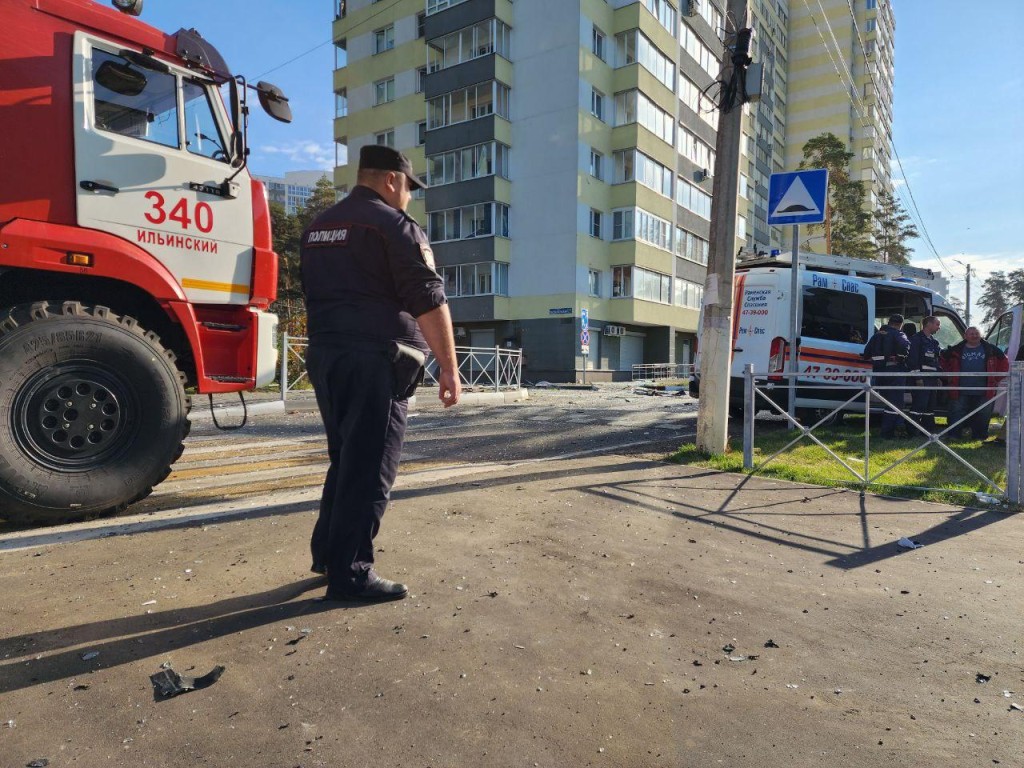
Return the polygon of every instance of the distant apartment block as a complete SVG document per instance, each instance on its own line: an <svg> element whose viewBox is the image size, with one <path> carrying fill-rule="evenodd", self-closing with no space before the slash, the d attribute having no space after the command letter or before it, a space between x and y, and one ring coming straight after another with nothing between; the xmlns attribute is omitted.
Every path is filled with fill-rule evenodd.
<svg viewBox="0 0 1024 768"><path fill-rule="evenodd" d="M299 209L303 208L312 194L318 181L325 177L330 178L330 173L322 170L287 171L283 177L258 176L254 177L265 185L270 202L275 202L281 204L289 215L295 215Z"/></svg>
<svg viewBox="0 0 1024 768"><path fill-rule="evenodd" d="M590 380L626 379L637 363L690 362L695 351L695 333L707 272L717 113L707 91L719 73L724 0L598 0L535 2L501 0L351 0L335 3L335 139L352 159L366 143L386 143L406 153L431 186L408 211L427 229L448 294L460 344L523 347L528 380L575 380L586 370ZM787 168L788 120L795 97L788 67L791 21L787 1L750 3L756 33L752 55L766 67L762 100L744 106L736 248L765 251L783 246L783 231L766 226L768 175ZM356 163L337 166L334 181L344 194L355 183ZM581 309L589 310L590 355L580 354Z"/></svg>

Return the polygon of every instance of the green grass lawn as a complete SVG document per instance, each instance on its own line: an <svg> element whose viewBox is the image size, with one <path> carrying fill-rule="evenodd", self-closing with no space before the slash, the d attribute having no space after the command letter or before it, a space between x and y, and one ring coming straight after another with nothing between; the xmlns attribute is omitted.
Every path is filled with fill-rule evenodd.
<svg viewBox="0 0 1024 768"><path fill-rule="evenodd" d="M974 493L998 495L997 491L938 446L929 446L879 478L869 489L873 492L948 503L964 503ZM825 486L860 487L860 481L822 448L806 437L760 469L759 475ZM848 416L842 425L815 430L814 435L860 474L864 474L864 419ZM1006 481L1006 451L1004 445L981 441L946 438L947 445L958 455L1002 487ZM732 450L724 455L710 456L699 451L694 444L686 444L670 457L673 461L733 472L743 472L742 433L730 435ZM923 443L925 438L882 439L872 434L870 445L869 477L898 461ZM754 463L755 468L798 435L777 422L758 421L755 433ZM917 486L936 490L915 490L906 486Z"/></svg>

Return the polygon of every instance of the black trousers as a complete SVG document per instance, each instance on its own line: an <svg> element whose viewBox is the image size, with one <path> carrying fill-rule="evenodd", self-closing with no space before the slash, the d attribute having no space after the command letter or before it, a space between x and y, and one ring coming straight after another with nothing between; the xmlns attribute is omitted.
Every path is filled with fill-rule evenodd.
<svg viewBox="0 0 1024 768"><path fill-rule="evenodd" d="M318 518L311 538L311 551L314 563L327 565L331 588L349 590L366 580L374 561L373 540L379 529L398 470L407 421L407 400L394 400L394 372L384 349L328 346L311 342L307 356L307 367L327 435L330 464L324 485Z"/></svg>
<svg viewBox="0 0 1024 768"><path fill-rule="evenodd" d="M936 378L918 379L912 378L908 380L912 386L930 387L926 389L916 389L912 391L911 415L921 426L930 431L935 431L935 413L938 389L933 388L940 384ZM919 434L915 429L914 434Z"/></svg>

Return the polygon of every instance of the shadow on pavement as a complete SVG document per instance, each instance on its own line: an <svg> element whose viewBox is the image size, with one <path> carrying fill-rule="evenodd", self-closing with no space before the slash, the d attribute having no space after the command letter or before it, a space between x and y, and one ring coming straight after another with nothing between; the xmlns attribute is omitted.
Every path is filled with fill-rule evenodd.
<svg viewBox="0 0 1024 768"><path fill-rule="evenodd" d="M255 595L231 598L206 605L96 622L18 636L0 641L0 655L6 659L0 666L0 694L18 690L169 653L195 644L269 624L329 610L348 609L357 605L310 600L296 600L307 592L324 585L324 579L310 578ZM95 662L84 662L82 644L88 644L88 652L99 652ZM76 649L36 658L40 654L74 645Z"/></svg>

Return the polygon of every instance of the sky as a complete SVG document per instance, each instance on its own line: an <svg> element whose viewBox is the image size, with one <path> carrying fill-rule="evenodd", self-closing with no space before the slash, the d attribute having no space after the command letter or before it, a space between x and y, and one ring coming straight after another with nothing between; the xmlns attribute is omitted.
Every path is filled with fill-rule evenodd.
<svg viewBox="0 0 1024 768"><path fill-rule="evenodd" d="M964 262L975 270L972 287L972 306L976 301L985 278L993 271L1024 267L1024 75L1016 60L1012 34L998 33L998 19L1018 19L1021 0L988 0L982 13L961 0L895 0L896 33L895 54L894 143L907 181L893 158L893 176L908 207L912 196L939 258L921 238L912 242L914 265L932 268L952 278L950 295L964 299ZM281 87L290 98L295 120L290 126L276 123L255 107L250 125L251 167L255 174L279 175L286 171L333 167L335 160L333 136L334 100L332 88L334 49L331 40L334 0L146 0L143 20L167 32L194 26L220 50L234 71L254 80L265 79ZM975 306L972 319L981 320Z"/></svg>

